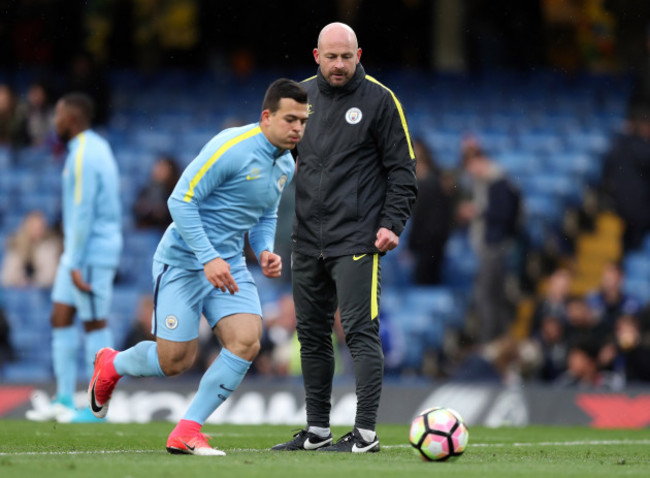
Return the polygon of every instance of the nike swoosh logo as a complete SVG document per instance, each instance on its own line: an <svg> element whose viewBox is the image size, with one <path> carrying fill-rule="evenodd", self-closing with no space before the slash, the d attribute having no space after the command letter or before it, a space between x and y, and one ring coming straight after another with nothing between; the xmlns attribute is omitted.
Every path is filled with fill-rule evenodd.
<svg viewBox="0 0 650 478"><path fill-rule="evenodd" d="M191 451L195 451L195 446L191 446L185 442L185 441L181 439L180 441L185 445L187 449Z"/></svg>
<svg viewBox="0 0 650 478"><path fill-rule="evenodd" d="M366 256L368 254L363 254L361 255L354 255L353 258L354 261L357 261Z"/></svg>
<svg viewBox="0 0 650 478"><path fill-rule="evenodd" d="M355 453L360 453L365 452L373 448L377 445L378 441L376 441L365 447L359 447L355 444L353 444L351 452Z"/></svg>
<svg viewBox="0 0 650 478"><path fill-rule="evenodd" d="M256 179L260 177L260 175L253 176L249 175L247 175L246 178L248 180L252 180Z"/></svg>
<svg viewBox="0 0 650 478"><path fill-rule="evenodd" d="M329 438L320 442L312 443L310 439L305 440L303 446L305 450L315 450L322 447L327 444L331 443L332 440Z"/></svg>
<svg viewBox="0 0 650 478"><path fill-rule="evenodd" d="M232 389L227 388L224 384L220 384L220 388L221 388L226 391L231 392L231 393L235 391Z"/></svg>
<svg viewBox="0 0 650 478"><path fill-rule="evenodd" d="M93 383L91 391L91 408L93 412L98 412L102 410L102 407L97 404L95 400L95 387L98 377L96 377L94 382Z"/></svg>

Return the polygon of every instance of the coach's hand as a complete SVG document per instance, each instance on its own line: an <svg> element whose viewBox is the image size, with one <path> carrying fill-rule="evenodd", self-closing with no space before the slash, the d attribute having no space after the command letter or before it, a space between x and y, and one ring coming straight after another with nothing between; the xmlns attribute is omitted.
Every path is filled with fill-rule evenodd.
<svg viewBox="0 0 650 478"><path fill-rule="evenodd" d="M267 277L272 278L276 278L281 276L282 266L282 261L280 256L266 250L261 253L259 258L259 262L261 266L263 274Z"/></svg>
<svg viewBox="0 0 650 478"><path fill-rule="evenodd" d="M375 243L375 247L381 252L385 252L394 249L399 243L399 237L392 231L386 228L381 227L378 231L376 235L377 239Z"/></svg>
<svg viewBox="0 0 650 478"><path fill-rule="evenodd" d="M81 270L77 269L72 269L71 274L72 280L74 284L80 291L85 292L92 292L92 288L90 284L86 283L83 279L81 272Z"/></svg>
<svg viewBox="0 0 650 478"><path fill-rule="evenodd" d="M223 292L226 292L226 288L231 294L233 294L239 291L238 287L234 279L230 273L230 266L227 262L220 258L216 258L204 264L204 273L208 281Z"/></svg>

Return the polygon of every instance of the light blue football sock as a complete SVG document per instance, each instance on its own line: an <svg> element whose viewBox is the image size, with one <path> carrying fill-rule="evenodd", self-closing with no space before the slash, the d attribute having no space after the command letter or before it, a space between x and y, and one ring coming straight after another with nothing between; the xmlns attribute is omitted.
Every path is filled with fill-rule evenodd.
<svg viewBox="0 0 650 478"><path fill-rule="evenodd" d="M252 363L233 354L224 348L217 358L204 374L200 382L198 390L183 419L194 421L202 425L205 421L230 395L239 385Z"/></svg>
<svg viewBox="0 0 650 478"><path fill-rule="evenodd" d="M107 327L87 332L85 333L85 355L88 378L86 379L90 380L94 372L94 362L96 354L101 348L114 346L113 336L111 330Z"/></svg>
<svg viewBox="0 0 650 478"><path fill-rule="evenodd" d="M74 325L65 327L54 327L52 330L52 357L57 389L57 400L62 403L72 405L76 386L77 372L77 357L80 341L78 328Z"/></svg>
<svg viewBox="0 0 650 478"><path fill-rule="evenodd" d="M134 346L116 355L113 363L116 371L119 375L138 376L144 377L153 376L165 377L159 362L156 342L150 341L142 341Z"/></svg>

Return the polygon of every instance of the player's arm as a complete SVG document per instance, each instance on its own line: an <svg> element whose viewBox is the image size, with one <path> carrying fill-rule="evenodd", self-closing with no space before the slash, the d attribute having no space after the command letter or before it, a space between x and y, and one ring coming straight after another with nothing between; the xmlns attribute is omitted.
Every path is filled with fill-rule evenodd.
<svg viewBox="0 0 650 478"><path fill-rule="evenodd" d="M167 202L170 213L179 233L194 253L201 264L203 264L206 277L213 285L225 292L226 288L232 294L238 291L237 285L230 273L230 267L221 257L210 241L203 226L199 211L199 206L204 199L226 179L228 171L223 162L217 161L208 168L205 167L210 158L207 147L186 168Z"/></svg>
<svg viewBox="0 0 650 478"><path fill-rule="evenodd" d="M260 218L258 222L249 232L249 241L253 250L258 258L263 274L270 278L280 277L282 268L281 257L273 252L273 247L275 236L277 221L277 212L279 201L277 201L275 205L269 208Z"/></svg>
<svg viewBox="0 0 650 478"><path fill-rule="evenodd" d="M72 172L73 198L70 226L68 230L72 236L70 256L73 282L77 288L85 292L91 291L91 286L85 282L81 272L87 250L93 222L95 218L95 211L93 206L98 186L97 172L85 155L81 155L75 161L74 171Z"/></svg>
<svg viewBox="0 0 650 478"><path fill-rule="evenodd" d="M382 163L387 173L387 185L386 196L383 209L381 213L376 245L382 252L395 248L398 242L398 237L402 232L409 217L417 194L417 186L415 172L415 158L404 112L401 105L392 93L384 97L376 119L376 138L381 156Z"/></svg>

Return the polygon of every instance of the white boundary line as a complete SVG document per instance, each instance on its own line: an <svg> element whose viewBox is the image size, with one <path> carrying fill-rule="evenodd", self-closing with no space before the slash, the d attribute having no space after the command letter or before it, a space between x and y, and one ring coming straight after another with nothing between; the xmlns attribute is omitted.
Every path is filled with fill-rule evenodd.
<svg viewBox="0 0 650 478"><path fill-rule="evenodd" d="M517 447L556 446L573 446L596 445L600 446L619 445L650 445L650 440L588 440L584 441L544 442L516 442L511 444L501 443L469 443L468 447L479 447L483 448L490 447L506 447L510 446ZM165 452L161 449L159 450L105 450L69 451L17 452L0 452L0 456L32 456L65 455L80 455L133 453L137 454ZM268 451L268 449L226 449L228 451L263 452ZM412 446L404 443L403 445L394 445L382 446L382 448L388 449L409 448Z"/></svg>

